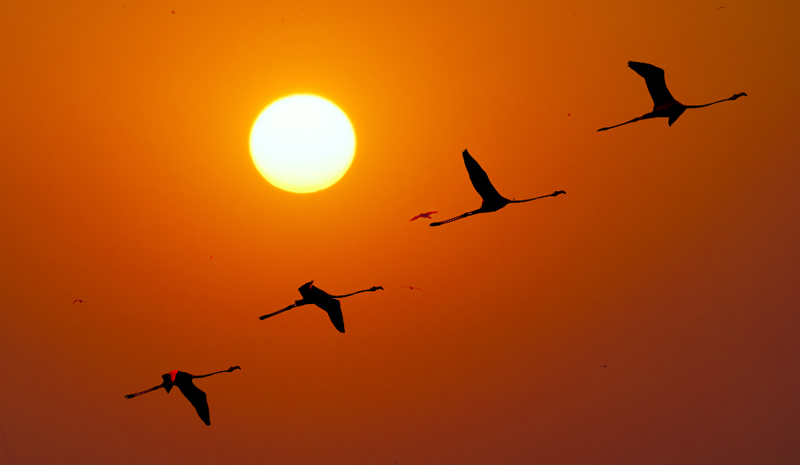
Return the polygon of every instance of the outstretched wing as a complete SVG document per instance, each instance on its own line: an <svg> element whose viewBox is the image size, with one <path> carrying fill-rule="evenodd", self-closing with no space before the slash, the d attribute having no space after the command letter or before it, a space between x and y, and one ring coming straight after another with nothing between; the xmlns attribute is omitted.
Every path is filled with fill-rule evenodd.
<svg viewBox="0 0 800 465"><path fill-rule="evenodd" d="M668 90L665 81L665 75L664 70L651 64L629 61L628 66L645 79L647 87L654 104L654 109L660 106L671 103L676 102Z"/></svg>
<svg viewBox="0 0 800 465"><path fill-rule="evenodd" d="M321 299L313 303L325 310L333 324L339 332L344 333L345 331L343 316L341 309L341 305L339 301L330 297L329 299Z"/></svg>
<svg viewBox="0 0 800 465"><path fill-rule="evenodd" d="M191 380L186 380L186 382L178 384L178 387L182 393L190 402L194 407L198 414L205 424L210 426L210 414L206 394L194 385Z"/></svg>
<svg viewBox="0 0 800 465"><path fill-rule="evenodd" d="M504 200L504 199L495 188L490 181L486 173L469 153L465 148L462 154L466 168L473 186L485 202L489 202L490 203Z"/></svg>

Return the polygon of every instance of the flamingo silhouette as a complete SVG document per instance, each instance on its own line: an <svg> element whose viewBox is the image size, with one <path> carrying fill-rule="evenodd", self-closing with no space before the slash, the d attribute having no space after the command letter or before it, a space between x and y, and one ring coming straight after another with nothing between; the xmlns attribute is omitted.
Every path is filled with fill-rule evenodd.
<svg viewBox="0 0 800 465"><path fill-rule="evenodd" d="M413 221L418 219L421 218L431 219L431 215L439 212L437 211L429 211L427 212L418 214L408 221Z"/></svg>
<svg viewBox="0 0 800 465"><path fill-rule="evenodd" d="M742 96L748 96L744 92L736 94L729 98L702 105L684 105L674 99L668 90L665 81L664 70L651 64L629 61L628 66L645 79L646 84L654 104L653 111L650 112L626 122L612 126L598 129L598 132L603 131L641 120L659 117L668 117L669 127L679 118L686 109L707 107L711 105L729 100L735 100Z"/></svg>
<svg viewBox="0 0 800 465"><path fill-rule="evenodd" d="M199 416L206 425L210 426L210 414L206 394L192 383L193 379L208 377L217 374L242 369L238 366L233 366L226 370L216 372L204 375L196 375L176 370L170 371L169 373L162 375L163 383L147 390L125 396L126 400L132 398L163 388L169 393L173 386L177 386L182 393L190 402L193 405Z"/></svg>
<svg viewBox="0 0 800 465"><path fill-rule="evenodd" d="M364 292L373 292L379 290L383 290L383 286L375 286L369 289L362 290L349 294L337 296L331 295L317 287L313 286L313 280L301 286L298 290L303 298L300 300L295 301L295 303L275 312L258 317L262 320L284 312L296 307L313 304L326 311L331 321L339 332L344 333L345 331L342 311L340 303L337 299L343 298Z"/></svg>
<svg viewBox="0 0 800 465"><path fill-rule="evenodd" d="M485 172L469 153L465 148L462 153L465 165L474 188L482 198L482 204L480 208L444 221L431 223L430 226L439 226L445 224L476 214L481 213L494 212L504 207L510 203L521 203L539 199L550 196L556 196L560 194L566 194L564 190L555 191L554 193L534 198L523 200L510 200L502 196L491 183L488 176Z"/></svg>

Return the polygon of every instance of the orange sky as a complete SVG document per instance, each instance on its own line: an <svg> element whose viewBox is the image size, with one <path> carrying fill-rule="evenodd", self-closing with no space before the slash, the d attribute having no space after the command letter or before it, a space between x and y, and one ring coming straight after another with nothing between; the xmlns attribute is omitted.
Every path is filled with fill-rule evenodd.
<svg viewBox="0 0 800 465"><path fill-rule="evenodd" d="M0 464L88 463L303 464L715 464L796 463L800 456L800 287L797 282L800 259L799 99L800 2L625 1L515 2L236 2L188 1L46 2L7 0L0 4L0 240ZM278 190L262 179L248 155L249 126L272 100L296 92L318 93L339 105L354 123L359 147L349 172L330 189L302 196ZM662 118L599 133L595 129L637 117L653 108L643 80L626 66L628 59L662 66L672 95L685 104L702 104L746 91L749 97L686 113L670 128ZM408 218L431 209L442 220L480 206L459 154L467 147L502 194L523 199L563 189L568 193L435 228ZM196 382L208 394L213 425L206 428L177 390L125 401L123 395L151 387L173 368L201 375L233 365L243 369ZM257 317L298 300L297 287L313 278L321 288L337 295L380 284L387 290L342 300L347 333L339 335L321 310L307 306L262 322Z"/></svg>

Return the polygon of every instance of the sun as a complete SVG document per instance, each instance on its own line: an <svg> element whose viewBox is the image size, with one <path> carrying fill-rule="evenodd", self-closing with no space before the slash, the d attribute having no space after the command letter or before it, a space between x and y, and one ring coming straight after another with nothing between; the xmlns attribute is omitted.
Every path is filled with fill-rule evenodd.
<svg viewBox="0 0 800 465"><path fill-rule="evenodd" d="M272 184L278 188L297 193L308 193L327 188L337 182L345 173L353 161L355 150L355 132L346 114L331 101L313 94L293 94L274 101L261 112L253 124L250 135L250 151L254 163L262 175Z"/></svg>

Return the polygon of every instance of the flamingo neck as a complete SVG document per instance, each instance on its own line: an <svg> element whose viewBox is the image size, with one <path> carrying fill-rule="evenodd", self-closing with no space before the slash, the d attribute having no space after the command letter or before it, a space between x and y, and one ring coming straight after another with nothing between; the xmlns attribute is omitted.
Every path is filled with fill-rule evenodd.
<svg viewBox="0 0 800 465"><path fill-rule="evenodd" d="M732 97L720 100L706 104L700 105L686 105L686 108L700 108L709 106L730 100L734 100L739 97L736 96Z"/></svg>
<svg viewBox="0 0 800 465"><path fill-rule="evenodd" d="M531 201L544 198L547 197L559 195L561 193L566 193L562 191L560 191L554 192L556 193L541 196L529 199L521 200L511 200L508 202L513 203L522 203Z"/></svg>
<svg viewBox="0 0 800 465"><path fill-rule="evenodd" d="M342 298L354 295L359 293L368 292L372 292L378 289L376 288L369 288L371 289L367 289L354 292L349 294L338 296L332 296L330 297L337 298Z"/></svg>

